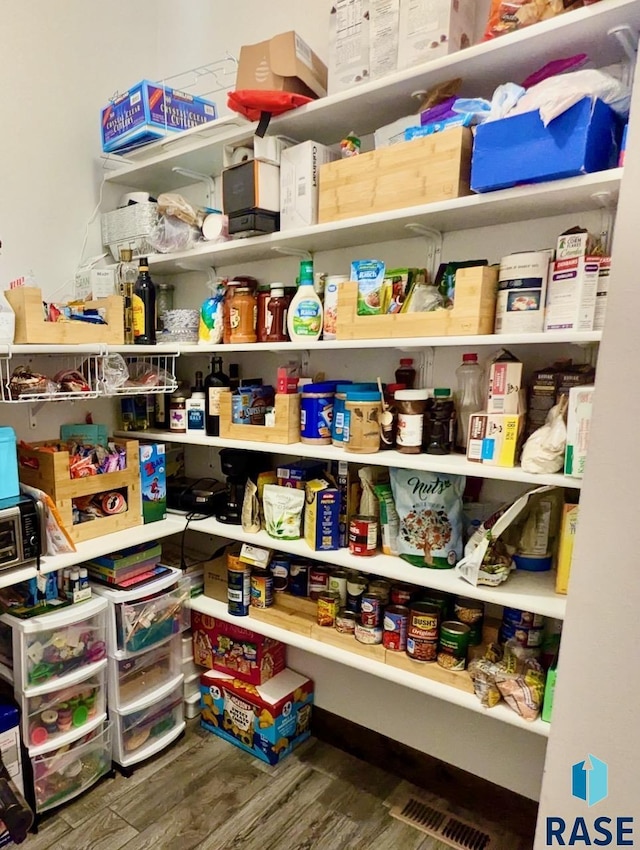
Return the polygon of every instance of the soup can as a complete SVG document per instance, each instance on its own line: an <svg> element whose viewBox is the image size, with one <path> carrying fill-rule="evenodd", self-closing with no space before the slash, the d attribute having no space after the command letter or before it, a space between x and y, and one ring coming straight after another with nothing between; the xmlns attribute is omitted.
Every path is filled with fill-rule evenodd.
<svg viewBox="0 0 640 850"><path fill-rule="evenodd" d="M440 666L453 671L460 671L465 670L469 643L469 626L457 621L446 621L441 625L437 656L437 662Z"/></svg>
<svg viewBox="0 0 640 850"><path fill-rule="evenodd" d="M391 589L390 600L393 605L406 606L410 604L416 592L416 588L412 585L403 583L397 583L392 585Z"/></svg>
<svg viewBox="0 0 640 850"><path fill-rule="evenodd" d="M482 643L484 615L484 603L480 601L466 598L461 596L457 596L454 601L454 615L456 620L469 626L469 646L476 646Z"/></svg>
<svg viewBox="0 0 640 850"><path fill-rule="evenodd" d="M277 556L272 559L269 567L273 577L273 590L278 593L287 591L289 584L290 562L288 557Z"/></svg>
<svg viewBox="0 0 640 850"><path fill-rule="evenodd" d="M376 579L369 582L369 590L373 592L379 593L383 600L383 604L386 605L390 603L391 585L389 581L382 579Z"/></svg>
<svg viewBox="0 0 640 850"><path fill-rule="evenodd" d="M424 662L436 662L437 654L439 627L441 620L441 611L439 607L425 602L416 602L409 607L409 614L407 630L407 654L414 660Z"/></svg>
<svg viewBox="0 0 640 850"><path fill-rule="evenodd" d="M303 559L292 559L289 568L289 573L288 590L293 596L302 597L307 597L309 594L309 577L310 567L309 563Z"/></svg>
<svg viewBox="0 0 640 850"><path fill-rule="evenodd" d="M545 617L539 614L512 608L505 608L503 614L503 624L516 627L533 628L542 628L545 623Z"/></svg>
<svg viewBox="0 0 640 850"><path fill-rule="evenodd" d="M251 606L262 609L271 607L273 603L273 576L269 569L260 569L254 568L251 573L250 587L251 585L250 602Z"/></svg>
<svg viewBox="0 0 640 850"><path fill-rule="evenodd" d="M318 565L311 565L309 572L309 595L311 599L317 601L321 593L326 592L329 588L329 582L330 570L326 567Z"/></svg>
<svg viewBox="0 0 640 850"><path fill-rule="evenodd" d="M347 600L346 605L347 609L360 614L363 594L368 590L368 578L364 575L356 573L350 573L347 577Z"/></svg>
<svg viewBox="0 0 640 850"><path fill-rule="evenodd" d="M319 626L334 628L339 609L339 598L337 594L328 591L319 596L317 604L317 622Z"/></svg>
<svg viewBox="0 0 640 850"><path fill-rule="evenodd" d="M360 556L370 556L374 555L377 549L378 529L378 521L376 517L360 515L352 518L349 524L349 549L352 554Z"/></svg>
<svg viewBox="0 0 640 850"><path fill-rule="evenodd" d="M357 622L357 616L354 612L341 608L337 615L335 625L336 631L346 634L354 634Z"/></svg>
<svg viewBox="0 0 640 850"><path fill-rule="evenodd" d="M371 645L381 644L383 639L383 629L379 626L369 626L362 624L356 624L354 636L361 643Z"/></svg>
<svg viewBox="0 0 640 850"><path fill-rule="evenodd" d="M248 616L251 596L251 568L247 565L237 562L232 565L228 563L227 572L228 594L228 613L235 616Z"/></svg>
<svg viewBox="0 0 640 850"><path fill-rule="evenodd" d="M383 629L383 644L387 650L402 652L406 650L407 638L407 628L409 613L409 609L403 606L392 605L386 608L384 612Z"/></svg>
<svg viewBox="0 0 640 850"><path fill-rule="evenodd" d="M345 607L347 600L347 572L344 570L335 570L329 577L329 590L338 594L340 598L341 607Z"/></svg>
<svg viewBox="0 0 640 850"><path fill-rule="evenodd" d="M382 621L383 604L381 596L368 590L362 597L362 603L361 607L360 618L362 625L372 627L377 627L381 625Z"/></svg>

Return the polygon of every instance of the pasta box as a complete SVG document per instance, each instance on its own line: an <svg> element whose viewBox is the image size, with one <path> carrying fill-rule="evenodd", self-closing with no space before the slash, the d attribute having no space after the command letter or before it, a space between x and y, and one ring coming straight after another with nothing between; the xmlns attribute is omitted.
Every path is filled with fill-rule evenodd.
<svg viewBox="0 0 640 850"><path fill-rule="evenodd" d="M188 129L215 120L217 116L216 103L147 80L143 80L116 98L101 111L101 130L103 151L108 152L129 150L150 143L171 133Z"/></svg>
<svg viewBox="0 0 640 850"><path fill-rule="evenodd" d="M286 666L286 645L278 641L264 636L238 625L214 618L196 611L191 612L191 622L194 662L200 666L230 675L251 685L263 685L270 679L283 671Z"/></svg>
<svg viewBox="0 0 640 850"><path fill-rule="evenodd" d="M586 97L545 126L537 110L482 124L477 127L474 142L471 169L471 189L476 192L484 192L526 184L555 180L608 169L615 166L618 154L619 127L617 118L609 106L599 99Z"/></svg>
<svg viewBox="0 0 640 850"><path fill-rule="evenodd" d="M143 521L145 524L165 519L167 514L165 447L162 443L141 444L139 449L140 457L140 471Z"/></svg>
<svg viewBox="0 0 640 850"><path fill-rule="evenodd" d="M304 519L304 538L309 547L314 550L336 550L340 548L340 516L341 498L340 491L324 480L314 480L306 483Z"/></svg>
<svg viewBox="0 0 640 850"><path fill-rule="evenodd" d="M263 685L254 686L218 671L205 672L200 679L201 707L201 727L211 732L273 766L310 736L310 725L313 696L313 681L287 668Z"/></svg>

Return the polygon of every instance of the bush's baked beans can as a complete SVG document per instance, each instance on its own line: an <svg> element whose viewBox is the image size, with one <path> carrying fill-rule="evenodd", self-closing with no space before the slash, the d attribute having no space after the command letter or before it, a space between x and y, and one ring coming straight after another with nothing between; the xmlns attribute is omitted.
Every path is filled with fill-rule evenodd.
<svg viewBox="0 0 640 850"><path fill-rule="evenodd" d="M317 604L317 622L319 626L334 628L339 609L339 598L337 594L327 591L319 596Z"/></svg>
<svg viewBox="0 0 640 850"><path fill-rule="evenodd" d="M282 556L277 556L272 558L269 567L273 577L273 590L277 593L287 591L289 582L290 561L288 557Z"/></svg>
<svg viewBox="0 0 640 850"><path fill-rule="evenodd" d="M383 637L383 629L379 626L369 626L361 624L356 624L355 631L355 638L361 643L371 645L381 644Z"/></svg>
<svg viewBox="0 0 640 850"><path fill-rule="evenodd" d="M441 624L437 655L437 663L447 669L457 671L465 670L469 643L469 626L457 621L447 621Z"/></svg>
<svg viewBox="0 0 640 850"><path fill-rule="evenodd" d="M347 572L344 570L334 570L329 577L329 590L339 595L341 607L345 607L347 600Z"/></svg>
<svg viewBox="0 0 640 850"><path fill-rule="evenodd" d="M369 590L373 592L379 593L382 598L384 606L390 604L391 582L384 579L376 579L369 582Z"/></svg>
<svg viewBox="0 0 640 850"><path fill-rule="evenodd" d="M354 635L357 620L357 614L342 608L338 613L336 619L335 627L337 632Z"/></svg>
<svg viewBox="0 0 640 850"><path fill-rule="evenodd" d="M377 627L381 626L382 620L383 604L381 596L377 593L367 591L362 597L362 602L360 616L360 621L363 626L373 627Z"/></svg>
<svg viewBox="0 0 640 850"><path fill-rule="evenodd" d="M361 610L362 597L368 588L368 578L364 575L356 573L350 573L347 577L347 601L346 605L347 609L359 614Z"/></svg>
<svg viewBox="0 0 640 850"><path fill-rule="evenodd" d="M352 554L360 556L370 556L374 555L377 549L378 529L378 521L376 517L360 515L352 518L349 524L349 549Z"/></svg>
<svg viewBox="0 0 640 850"><path fill-rule="evenodd" d="M407 628L409 613L409 608L402 606L393 605L387 607L384 612L383 629L383 644L385 648L394 651L401 652L406 650L407 636Z"/></svg>
<svg viewBox="0 0 640 850"><path fill-rule="evenodd" d="M247 565L237 562L232 565L228 560L227 572L228 590L228 613L235 616L247 616L249 612L251 593L251 568Z"/></svg>
<svg viewBox="0 0 640 850"><path fill-rule="evenodd" d="M409 607L409 614L407 630L407 654L414 660L425 662L435 662L437 657L439 625L441 621L441 612L439 607L425 602L416 602Z"/></svg>
<svg viewBox="0 0 640 850"><path fill-rule="evenodd" d="M480 601L466 598L461 596L457 596L454 601L454 615L456 620L469 626L469 646L476 646L482 644L484 616L484 603Z"/></svg>
<svg viewBox="0 0 640 850"><path fill-rule="evenodd" d="M310 566L309 562L303 559L293 558L290 563L289 572L288 590L293 596L302 597L307 597L309 594L309 576Z"/></svg>
<svg viewBox="0 0 640 850"><path fill-rule="evenodd" d="M273 602L273 577L269 569L264 569L254 568L251 573L251 583L250 604L254 607L264 609L272 606Z"/></svg>
<svg viewBox="0 0 640 850"><path fill-rule="evenodd" d="M318 596L329 589L329 580L330 572L327 567L319 566L310 566L309 577L309 594L310 598L317 601Z"/></svg>
<svg viewBox="0 0 640 850"><path fill-rule="evenodd" d="M417 589L412 585L403 583L397 583L392 585L391 590L390 600L393 605L408 606L411 602Z"/></svg>

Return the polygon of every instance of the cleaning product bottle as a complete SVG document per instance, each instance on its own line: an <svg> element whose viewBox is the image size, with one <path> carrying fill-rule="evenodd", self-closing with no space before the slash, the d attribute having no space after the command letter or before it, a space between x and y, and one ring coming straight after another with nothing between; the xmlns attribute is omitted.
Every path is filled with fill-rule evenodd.
<svg viewBox="0 0 640 850"><path fill-rule="evenodd" d="M287 327L291 341L300 340L304 341L317 340L322 332L323 320L323 305L314 288L313 262L309 260L302 260L300 267L300 278L297 291L291 302L288 312L287 321Z"/></svg>
<svg viewBox="0 0 640 850"><path fill-rule="evenodd" d="M471 415L484 409L486 402L484 387L484 377L483 370L478 361L477 353L468 353L463 355L463 362L456 370L458 389L456 395L457 420L456 451L466 453L469 434L469 424Z"/></svg>
<svg viewBox="0 0 640 850"><path fill-rule="evenodd" d="M0 289L0 343L5 344L13 344L15 335L15 314L4 294ZM1 255L2 244L0 241L0 253Z"/></svg>

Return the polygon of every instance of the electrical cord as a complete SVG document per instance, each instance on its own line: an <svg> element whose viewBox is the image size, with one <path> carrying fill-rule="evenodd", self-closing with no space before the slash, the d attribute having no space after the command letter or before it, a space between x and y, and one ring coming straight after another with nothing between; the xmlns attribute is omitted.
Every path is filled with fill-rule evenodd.
<svg viewBox="0 0 640 850"><path fill-rule="evenodd" d="M183 572L188 569L216 558L225 550L227 544L217 548L213 553L200 560L194 561L188 564L186 563L185 548L186 534L189 528L190 523L204 520L211 517L206 514L200 514L192 512L186 515L186 523L184 528L181 533L180 558L180 568Z"/></svg>

